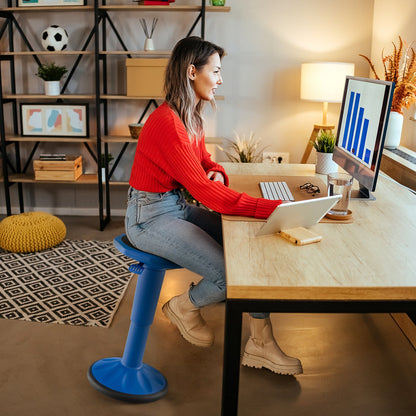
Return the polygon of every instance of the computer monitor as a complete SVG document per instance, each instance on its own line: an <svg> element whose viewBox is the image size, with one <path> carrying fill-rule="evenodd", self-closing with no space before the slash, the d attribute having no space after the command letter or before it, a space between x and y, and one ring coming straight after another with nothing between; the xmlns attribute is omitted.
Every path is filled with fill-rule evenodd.
<svg viewBox="0 0 416 416"><path fill-rule="evenodd" d="M382 156L385 136L394 88L393 82L348 76L347 76L344 91L337 133L336 143L333 156L334 161L359 182L359 190L350 195L354 198L376 199L369 191L375 191L378 174Z"/></svg>

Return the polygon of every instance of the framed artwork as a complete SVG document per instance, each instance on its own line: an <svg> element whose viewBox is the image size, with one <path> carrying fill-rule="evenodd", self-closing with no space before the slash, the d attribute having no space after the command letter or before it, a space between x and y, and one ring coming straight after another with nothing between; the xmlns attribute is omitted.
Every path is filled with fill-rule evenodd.
<svg viewBox="0 0 416 416"><path fill-rule="evenodd" d="M20 107L21 111L21 126L22 136L41 136L64 137L89 137L88 110L88 104L25 104L21 103Z"/></svg>
<svg viewBox="0 0 416 416"><path fill-rule="evenodd" d="M86 0L18 0L18 6L21 7L46 6L82 6L86 5Z"/></svg>

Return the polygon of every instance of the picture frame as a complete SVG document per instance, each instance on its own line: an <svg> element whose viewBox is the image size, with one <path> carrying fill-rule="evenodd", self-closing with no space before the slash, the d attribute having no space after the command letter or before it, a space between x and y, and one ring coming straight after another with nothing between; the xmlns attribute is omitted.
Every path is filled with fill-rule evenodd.
<svg viewBox="0 0 416 416"><path fill-rule="evenodd" d="M21 127L21 132L22 136L78 137L89 137L89 109L88 104L54 104L20 103Z"/></svg>
<svg viewBox="0 0 416 416"><path fill-rule="evenodd" d="M38 7L59 6L85 6L87 2L87 0L18 0L18 7Z"/></svg>

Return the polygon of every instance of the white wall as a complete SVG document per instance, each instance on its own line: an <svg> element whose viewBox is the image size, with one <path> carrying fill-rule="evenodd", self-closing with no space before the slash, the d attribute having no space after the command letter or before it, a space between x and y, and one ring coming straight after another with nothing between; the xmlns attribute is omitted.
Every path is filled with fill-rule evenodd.
<svg viewBox="0 0 416 416"><path fill-rule="evenodd" d="M386 0L374 0L374 19L372 49L372 60L376 67L381 79L383 72L381 60L381 56L383 49L385 55L389 55L393 50L392 42L399 45L399 36L410 46L416 49L416 28L415 24L416 8L416 2L413 0L396 0L393 2ZM416 106L412 105L408 110L404 109L404 121L402 134L401 145L416 151L416 122L409 119L410 117L414 118Z"/></svg>
<svg viewBox="0 0 416 416"><path fill-rule="evenodd" d="M211 13L207 15L206 30L206 39L219 44L225 48L228 54L223 61L223 73L224 83L217 93L226 97L224 101L219 101L217 115L207 112L207 135L224 137L232 139L235 131L241 134L249 134L252 130L271 151L290 152L290 162L299 162L310 135L314 123L320 123L322 118L322 104L300 101L300 67L302 62L325 61L355 62L357 76L369 76L368 66L358 54L371 54L373 30L373 12L374 0L290 0L227 0L227 5L232 8L230 13ZM36 185L27 186L26 204L30 207L51 207L56 211L61 205L75 213L82 207L95 209L96 204L94 187ZM26 24L32 39L37 39L44 28L53 23L66 27L70 34L70 43L73 50L84 40L91 27L91 17L67 14L46 14L33 16ZM159 20L154 37L156 48L164 50L173 48L176 40L186 35L190 22L193 18L192 13L165 13L161 14L149 13L147 19L158 16ZM110 134L128 134L128 123L136 120L144 103L136 102L124 102L111 106L110 117L111 129ZM125 38L128 48L135 50L143 48L144 38L139 22L139 16L128 13L113 13L112 17L115 24ZM85 60L68 91L93 91L93 77L88 69L94 62ZM125 73L124 58L110 58L114 72L110 79L110 92L125 91ZM20 79L23 86L33 92L41 91L41 84L34 74L37 66L28 58ZM115 178L128 178L134 151L132 146ZM113 191L113 207L122 211L125 203L125 188ZM339 104L329 104L329 122L337 124ZM95 167L87 153L83 151L85 166L89 170ZM199 4L200 0L177 0L176 4ZM387 1L376 1L378 11ZM116 42L110 39L108 48L114 47ZM120 146L113 145L114 154ZM91 126L94 133L94 121ZM199 27L194 33L199 34Z"/></svg>

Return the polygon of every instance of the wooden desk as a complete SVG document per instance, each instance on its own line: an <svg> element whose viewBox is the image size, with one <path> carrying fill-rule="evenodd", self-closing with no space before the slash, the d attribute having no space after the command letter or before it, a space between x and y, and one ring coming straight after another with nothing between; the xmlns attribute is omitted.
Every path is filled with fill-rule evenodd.
<svg viewBox="0 0 416 416"><path fill-rule="evenodd" d="M351 312L359 313L376 312L416 312L416 257L413 253L416 241L416 196L380 176L375 194L376 201L352 200L350 206L355 221L351 224L320 223L310 228L324 237L320 243L304 246L296 246L276 235L254 237L262 223L246 219L235 221L223 218L224 245L227 279L227 294L224 351L222 416L237 416L241 339L242 313L256 311L285 312ZM224 164L228 175L265 174L314 176L314 165L259 165Z"/></svg>

